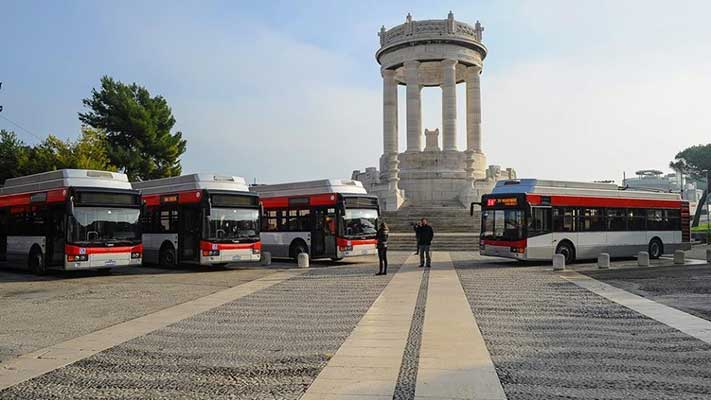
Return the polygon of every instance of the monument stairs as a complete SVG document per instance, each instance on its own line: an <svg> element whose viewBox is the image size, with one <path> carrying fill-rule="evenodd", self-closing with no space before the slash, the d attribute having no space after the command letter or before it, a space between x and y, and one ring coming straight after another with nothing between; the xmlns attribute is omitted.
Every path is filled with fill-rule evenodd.
<svg viewBox="0 0 711 400"><path fill-rule="evenodd" d="M470 216L470 210L465 208L457 201L444 201L424 202L420 201L414 204L407 200L398 211L381 211L381 218L388 224L390 231L389 246L391 250L415 250L415 236L412 224L426 217L435 230L435 238L432 245L432 250L447 251L473 251L478 249L478 243L480 224L481 219L479 210L475 210L474 216Z"/></svg>

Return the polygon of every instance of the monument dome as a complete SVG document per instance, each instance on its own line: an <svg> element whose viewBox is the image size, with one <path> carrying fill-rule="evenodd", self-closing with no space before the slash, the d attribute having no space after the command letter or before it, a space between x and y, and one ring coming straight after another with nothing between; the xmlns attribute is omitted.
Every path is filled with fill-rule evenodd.
<svg viewBox="0 0 711 400"><path fill-rule="evenodd" d="M383 80L383 153L380 159L380 170L376 175L371 167L364 173L354 170L354 178L363 181L371 191L380 197L382 210L395 211L407 200L410 204L441 202L450 204L454 201L466 207L492 188L495 180L501 176L501 167L488 167L482 147L481 112L481 73L488 50L482 41L484 29L478 21L473 25L455 20L451 11L446 19L416 21L408 14L403 24L387 29L383 26L379 31L380 47L375 54ZM442 95L442 126L423 130L421 95L422 87L440 87ZM406 144L404 152L400 152L398 132L398 85L406 86ZM457 116L457 83L466 85L466 116ZM466 118L466 149L459 149L457 145L457 118ZM516 177L512 169L504 172L506 178Z"/></svg>

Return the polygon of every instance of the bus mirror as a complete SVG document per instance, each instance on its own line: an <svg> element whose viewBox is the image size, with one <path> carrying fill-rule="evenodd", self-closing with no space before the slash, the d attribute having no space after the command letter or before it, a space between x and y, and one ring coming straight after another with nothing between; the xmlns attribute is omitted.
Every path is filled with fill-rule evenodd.
<svg viewBox="0 0 711 400"><path fill-rule="evenodd" d="M482 203L480 202L472 202L470 206L470 216L473 216L474 214L474 206L477 205L481 206Z"/></svg>

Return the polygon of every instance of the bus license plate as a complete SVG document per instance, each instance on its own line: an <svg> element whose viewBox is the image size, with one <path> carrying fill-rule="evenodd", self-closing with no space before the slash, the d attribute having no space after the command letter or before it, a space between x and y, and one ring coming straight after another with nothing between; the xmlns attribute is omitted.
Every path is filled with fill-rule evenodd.
<svg viewBox="0 0 711 400"><path fill-rule="evenodd" d="M233 262L234 261L238 261L241 260L242 257L240 255L236 255L232 257Z"/></svg>
<svg viewBox="0 0 711 400"><path fill-rule="evenodd" d="M106 260L104 263L105 266L114 266L116 265L116 261L114 260Z"/></svg>

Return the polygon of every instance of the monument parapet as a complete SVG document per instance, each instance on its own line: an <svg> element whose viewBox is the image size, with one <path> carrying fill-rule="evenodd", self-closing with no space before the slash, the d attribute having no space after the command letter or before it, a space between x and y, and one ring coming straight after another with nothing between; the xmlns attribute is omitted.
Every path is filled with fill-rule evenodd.
<svg viewBox="0 0 711 400"><path fill-rule="evenodd" d="M482 149L481 110L481 90L480 77L488 50L482 42L484 29L478 21L473 25L455 20L451 10L446 19L414 21L408 13L404 24L387 29L383 26L379 31L380 47L375 54L383 79L383 153L380 159L379 179L372 179L372 170L365 185L381 199L381 209L388 211L397 210L406 200L411 204L436 201L451 202L456 200L466 207L492 188L495 180L487 169L486 157ZM442 122L440 127L423 130L421 92L423 87L440 87L442 92ZM466 84L466 149L459 149L457 144L457 112L457 86L461 83ZM398 133L398 85L406 86L406 144L404 152L400 152ZM508 175L515 175L514 171L508 170Z"/></svg>

